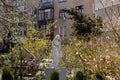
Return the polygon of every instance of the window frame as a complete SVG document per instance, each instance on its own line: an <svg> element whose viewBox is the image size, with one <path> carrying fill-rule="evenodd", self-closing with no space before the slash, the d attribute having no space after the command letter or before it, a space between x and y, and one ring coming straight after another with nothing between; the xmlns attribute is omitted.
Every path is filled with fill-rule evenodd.
<svg viewBox="0 0 120 80"><path fill-rule="evenodd" d="M66 2L68 0L58 0L59 3Z"/></svg>
<svg viewBox="0 0 120 80"><path fill-rule="evenodd" d="M52 2L54 0L41 0L42 3Z"/></svg>
<svg viewBox="0 0 120 80"><path fill-rule="evenodd" d="M59 19L64 20L65 20L67 15L66 12L60 10L59 13Z"/></svg>
<svg viewBox="0 0 120 80"><path fill-rule="evenodd" d="M67 26L61 26L59 27L60 31L59 29L59 34L63 37L67 36Z"/></svg>
<svg viewBox="0 0 120 80"><path fill-rule="evenodd" d="M84 9L85 11L84 5L78 5L80 6L76 6L75 8L77 12L79 12L84 13Z"/></svg>

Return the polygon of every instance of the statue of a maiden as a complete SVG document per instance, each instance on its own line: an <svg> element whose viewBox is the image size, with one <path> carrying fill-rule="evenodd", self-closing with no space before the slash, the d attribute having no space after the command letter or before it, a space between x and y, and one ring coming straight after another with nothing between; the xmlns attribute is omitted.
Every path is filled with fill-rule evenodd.
<svg viewBox="0 0 120 80"><path fill-rule="evenodd" d="M59 60L61 56L62 58L62 56L60 48L60 43L61 45L60 40L60 35L56 35L52 42L53 50L53 62L52 67L59 67Z"/></svg>

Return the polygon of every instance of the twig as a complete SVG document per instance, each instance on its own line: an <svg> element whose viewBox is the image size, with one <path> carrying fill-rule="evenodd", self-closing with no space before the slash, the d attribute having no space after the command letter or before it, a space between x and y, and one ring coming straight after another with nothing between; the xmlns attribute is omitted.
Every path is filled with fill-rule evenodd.
<svg viewBox="0 0 120 80"><path fill-rule="evenodd" d="M5 26L5 27L11 34L14 39L19 45L20 46L28 53L34 58L36 57L28 50L28 49L24 47L21 41L18 41L18 40L14 35L11 30L7 27L6 26L6 25L2 23L4 22L0 22L1 24ZM18 25L14 23L10 21L9 21L4 18L0 16L0 18L4 20L13 25Z"/></svg>

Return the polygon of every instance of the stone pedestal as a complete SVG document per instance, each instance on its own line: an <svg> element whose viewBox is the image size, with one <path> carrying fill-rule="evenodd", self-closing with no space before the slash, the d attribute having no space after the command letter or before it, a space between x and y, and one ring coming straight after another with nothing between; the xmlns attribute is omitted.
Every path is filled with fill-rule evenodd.
<svg viewBox="0 0 120 80"><path fill-rule="evenodd" d="M59 71L59 80L67 80L66 73L66 69L63 67L58 67L60 68L55 68L56 69ZM50 74L51 72L54 68L50 68L46 68L45 73L45 80L49 80Z"/></svg>

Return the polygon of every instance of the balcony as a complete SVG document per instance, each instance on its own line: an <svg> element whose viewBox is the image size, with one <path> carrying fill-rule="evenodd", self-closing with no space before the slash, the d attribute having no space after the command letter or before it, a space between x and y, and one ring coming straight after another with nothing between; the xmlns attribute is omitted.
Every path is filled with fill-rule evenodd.
<svg viewBox="0 0 120 80"><path fill-rule="evenodd" d="M43 2L40 8L40 10L48 9L51 8L55 8L53 6L53 2L45 2L44 4Z"/></svg>
<svg viewBox="0 0 120 80"><path fill-rule="evenodd" d="M46 19L48 20L45 19L43 20L38 20L38 25L46 25L51 21L53 21L53 19Z"/></svg>

